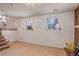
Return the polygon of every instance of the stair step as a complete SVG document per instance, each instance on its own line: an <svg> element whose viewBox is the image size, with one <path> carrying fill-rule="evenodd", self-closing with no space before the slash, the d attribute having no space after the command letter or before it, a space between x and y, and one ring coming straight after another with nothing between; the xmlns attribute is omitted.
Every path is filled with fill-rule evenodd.
<svg viewBox="0 0 79 59"><path fill-rule="evenodd" d="M1 30L0 32L1 34Z"/></svg>
<svg viewBox="0 0 79 59"><path fill-rule="evenodd" d="M3 35L1 34L0 34L1 37Z"/></svg>
<svg viewBox="0 0 79 59"><path fill-rule="evenodd" d="M7 40L5 39L0 39L0 42Z"/></svg>
<svg viewBox="0 0 79 59"><path fill-rule="evenodd" d="M0 39L4 38L4 36L0 36Z"/></svg>
<svg viewBox="0 0 79 59"><path fill-rule="evenodd" d="M0 41L0 46L7 44L9 41L2 41L1 43Z"/></svg>
<svg viewBox="0 0 79 59"><path fill-rule="evenodd" d="M2 50L10 47L10 45L8 44L6 45L0 46L0 50Z"/></svg>
<svg viewBox="0 0 79 59"><path fill-rule="evenodd" d="M1 31L0 34L2 34Z"/></svg>
<svg viewBox="0 0 79 59"><path fill-rule="evenodd" d="M0 29L0 51L9 47L10 47L9 43L8 42L10 41L6 41L6 40L2 34Z"/></svg>
<svg viewBox="0 0 79 59"><path fill-rule="evenodd" d="M3 33L0 33L0 37L2 34Z"/></svg>

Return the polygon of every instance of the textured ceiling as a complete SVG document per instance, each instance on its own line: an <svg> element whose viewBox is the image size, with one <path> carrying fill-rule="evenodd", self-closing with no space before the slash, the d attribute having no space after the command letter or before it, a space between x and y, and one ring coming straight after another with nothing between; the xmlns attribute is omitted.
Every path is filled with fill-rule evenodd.
<svg viewBox="0 0 79 59"><path fill-rule="evenodd" d="M52 13L63 12L64 11L73 10L79 6L79 4L77 3L39 3L35 4L31 3L0 3L0 14L14 17L25 17L30 16L43 14Z"/></svg>

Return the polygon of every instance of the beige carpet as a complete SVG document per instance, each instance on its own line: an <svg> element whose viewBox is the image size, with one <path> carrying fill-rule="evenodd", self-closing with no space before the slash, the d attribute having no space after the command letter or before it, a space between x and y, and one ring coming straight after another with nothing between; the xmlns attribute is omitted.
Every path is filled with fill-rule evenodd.
<svg viewBox="0 0 79 59"><path fill-rule="evenodd" d="M3 56L64 56L65 54L64 49L56 48L52 48L43 46L30 44L21 42L13 42L10 46L10 48L0 51L0 55Z"/></svg>

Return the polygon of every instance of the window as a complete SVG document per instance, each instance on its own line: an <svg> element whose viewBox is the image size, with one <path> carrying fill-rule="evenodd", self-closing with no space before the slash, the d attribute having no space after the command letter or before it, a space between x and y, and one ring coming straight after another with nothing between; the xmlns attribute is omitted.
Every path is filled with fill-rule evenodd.
<svg viewBox="0 0 79 59"><path fill-rule="evenodd" d="M29 30L33 30L32 25L32 21L31 20L27 20L26 23L26 28Z"/></svg>
<svg viewBox="0 0 79 59"><path fill-rule="evenodd" d="M59 19L54 17L50 17L50 19L49 17L47 21L48 29L51 29L56 30L56 29L60 30L61 29L59 23Z"/></svg>

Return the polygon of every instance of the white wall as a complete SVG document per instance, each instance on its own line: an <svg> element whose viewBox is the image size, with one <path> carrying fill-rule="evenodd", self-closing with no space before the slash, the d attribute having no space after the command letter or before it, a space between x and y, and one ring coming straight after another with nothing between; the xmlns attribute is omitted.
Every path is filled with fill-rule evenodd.
<svg viewBox="0 0 79 59"><path fill-rule="evenodd" d="M16 30L2 30L2 34L7 41L10 41L10 43L16 41L17 37L17 35Z"/></svg>
<svg viewBox="0 0 79 59"><path fill-rule="evenodd" d="M9 29L16 29L16 18L10 17L6 17L6 21L7 25L6 28Z"/></svg>
<svg viewBox="0 0 79 59"><path fill-rule="evenodd" d="M64 47L66 42L74 41L74 12L72 11L66 11L68 12L57 13L45 15L37 16L32 17L23 19L19 19L17 22L18 32L17 30L18 35L19 36L17 36L19 41L26 42L34 44L45 45L45 46L56 47L63 48ZM60 23L61 27L61 31L55 31L45 30L45 26L47 25L46 22L48 17L52 17L50 16L54 16L58 18L59 18ZM33 28L34 30L33 31L27 30L26 30L25 26L26 27L25 25L27 24L25 23L27 19L29 19L33 21Z"/></svg>

